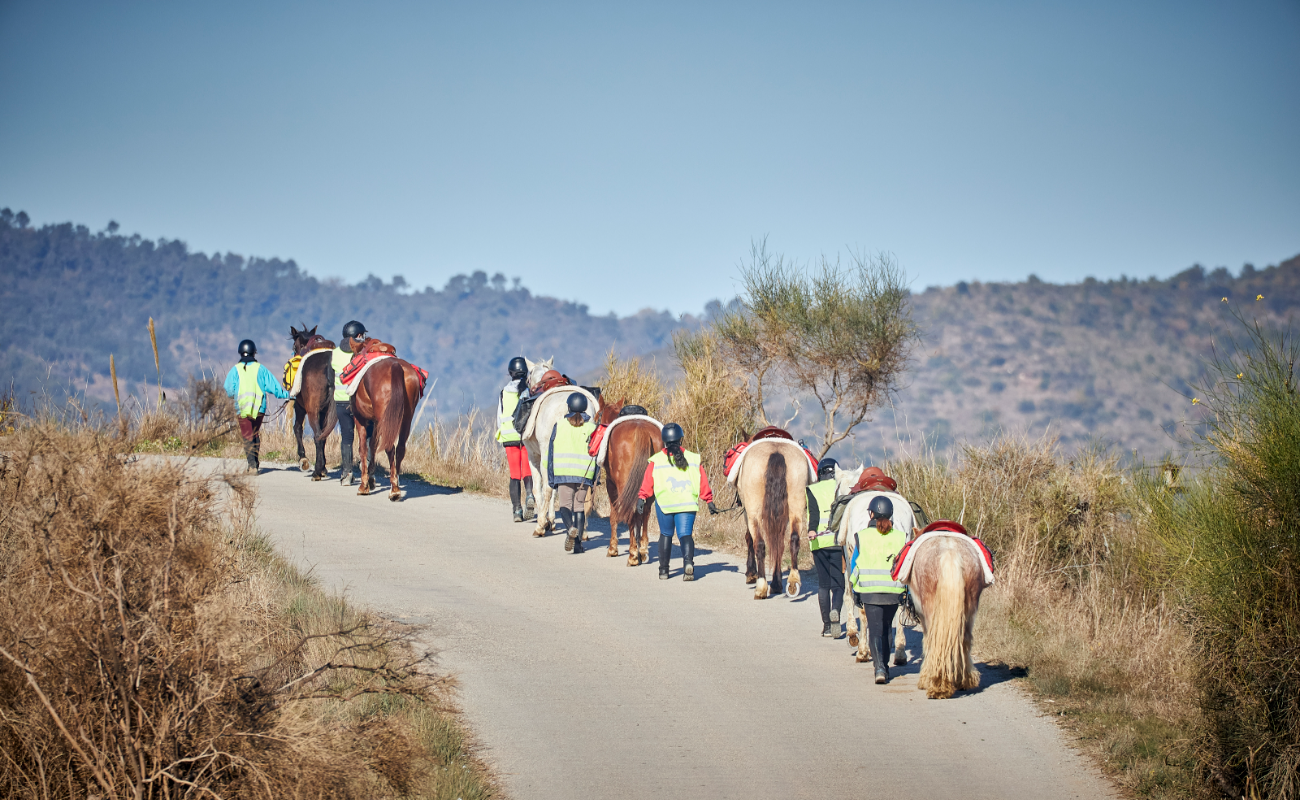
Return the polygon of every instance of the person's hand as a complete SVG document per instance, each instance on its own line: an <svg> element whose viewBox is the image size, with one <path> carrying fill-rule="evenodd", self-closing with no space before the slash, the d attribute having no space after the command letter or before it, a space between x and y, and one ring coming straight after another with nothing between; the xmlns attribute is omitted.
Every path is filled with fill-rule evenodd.
<svg viewBox="0 0 1300 800"><path fill-rule="evenodd" d="M708 501L707 506L708 510L711 515L715 515L719 513L713 501Z"/></svg>
<svg viewBox="0 0 1300 800"><path fill-rule="evenodd" d="M641 515L644 511L646 502L644 498L638 498L636 504L636 514Z"/></svg>

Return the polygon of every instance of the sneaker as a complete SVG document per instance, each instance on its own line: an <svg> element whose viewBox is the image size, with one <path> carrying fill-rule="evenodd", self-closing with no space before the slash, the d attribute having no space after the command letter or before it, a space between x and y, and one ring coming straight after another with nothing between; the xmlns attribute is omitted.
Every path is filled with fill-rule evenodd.
<svg viewBox="0 0 1300 800"><path fill-rule="evenodd" d="M887 684L889 680L889 674L887 669L883 667L876 667L874 682L877 684Z"/></svg>
<svg viewBox="0 0 1300 800"><path fill-rule="evenodd" d="M665 571L661 571L659 574L659 580L669 580L669 573Z"/></svg>
<svg viewBox="0 0 1300 800"><path fill-rule="evenodd" d="M838 625L840 622L840 616L839 609L834 609L830 611L829 618L831 623Z"/></svg>
<svg viewBox="0 0 1300 800"><path fill-rule="evenodd" d="M825 623L821 636L826 637L831 637L835 638L838 631L838 625L830 622Z"/></svg>
<svg viewBox="0 0 1300 800"><path fill-rule="evenodd" d="M515 507L513 510L513 518L514 522L518 523L524 521L523 511L521 507Z"/></svg>
<svg viewBox="0 0 1300 800"><path fill-rule="evenodd" d="M683 581L694 581L693 569L693 565L689 564L685 566L684 570Z"/></svg>
<svg viewBox="0 0 1300 800"><path fill-rule="evenodd" d="M574 531L571 530L566 533L565 547L565 551L570 553L574 551L575 541L576 537Z"/></svg>

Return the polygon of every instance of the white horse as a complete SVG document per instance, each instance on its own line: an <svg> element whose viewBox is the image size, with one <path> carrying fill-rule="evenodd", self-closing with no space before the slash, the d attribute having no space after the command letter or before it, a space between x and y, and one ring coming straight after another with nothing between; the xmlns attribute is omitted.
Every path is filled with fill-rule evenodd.
<svg viewBox="0 0 1300 800"><path fill-rule="evenodd" d="M851 534L865 527L868 520L868 507L873 497L882 496L889 498L894 507L893 526L903 530L907 541L913 539L918 526L909 501L899 493L873 490L863 492L853 498L845 508L837 534L837 541L844 549L844 561L846 572L846 586L841 617L846 620L846 629L850 644L858 648L856 660L860 663L872 660L867 639L865 612L853 604L852 587L848 583L848 565L853 563L854 551L854 538ZM835 472L837 498L846 496L861 477L864 467L861 463L856 470L842 470L837 466ZM893 664L900 667L908 662L904 622L896 614L894 622L896 632Z"/></svg>
<svg viewBox="0 0 1300 800"><path fill-rule="evenodd" d="M567 414L567 402L568 392L554 392L535 403L530 413L530 429L526 429L523 441L529 455L531 468L539 500L536 509L538 523L532 535L541 537L554 528L555 512L554 504L555 494L549 484L549 476L543 456L548 444L551 431ZM532 362L525 357L528 370L528 384L535 387L546 372L552 369L554 357L542 362ZM588 414L594 418L599 410L599 402L589 393L582 389L589 399ZM588 509L594 498L594 487L588 491ZM579 391L578 387L571 387L575 391Z"/></svg>

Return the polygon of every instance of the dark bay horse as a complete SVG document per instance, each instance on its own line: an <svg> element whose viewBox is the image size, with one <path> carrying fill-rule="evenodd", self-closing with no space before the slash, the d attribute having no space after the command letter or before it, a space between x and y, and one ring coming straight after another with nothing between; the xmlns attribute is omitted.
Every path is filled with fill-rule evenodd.
<svg viewBox="0 0 1300 800"><path fill-rule="evenodd" d="M621 521L629 527L629 543L628 566L635 566L648 561L649 521L654 512L650 502L641 514L636 514L636 501L649 459L661 446L661 428L648 420L630 420L618 424L610 431L605 464L607 489L610 501L610 541L607 553L610 558L618 556L618 525ZM609 424L615 420L626 403L626 397L616 405L604 405L599 412L598 419L601 424Z"/></svg>
<svg viewBox="0 0 1300 800"><path fill-rule="evenodd" d="M361 471L361 483L357 494L366 496L376 487L372 472L378 452L386 453L389 462L390 482L389 500L395 501L401 498L399 478L413 416L422 392L420 376L408 362L394 356L374 361L361 377L351 403L356 425L356 439ZM353 342L352 348L355 352L369 344Z"/></svg>
<svg viewBox="0 0 1300 800"><path fill-rule="evenodd" d="M325 451L327 439L337 423L336 409L333 397L333 379L329 354L313 355L300 365L300 392L294 399L294 430L300 469L305 472L310 466L303 443L304 421L310 424L316 452L315 466L310 478L316 482L326 477ZM291 327L291 338L294 355L302 356L314 350L335 348L335 344L316 334L316 326L309 330L304 325L301 330Z"/></svg>

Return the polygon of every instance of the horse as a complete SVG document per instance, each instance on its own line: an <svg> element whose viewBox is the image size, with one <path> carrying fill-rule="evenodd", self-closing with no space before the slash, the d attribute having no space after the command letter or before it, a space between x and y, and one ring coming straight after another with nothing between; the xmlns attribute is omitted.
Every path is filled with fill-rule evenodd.
<svg viewBox="0 0 1300 800"><path fill-rule="evenodd" d="M300 469L306 472L311 465L306 456L303 439L304 421L310 424L316 451L315 465L310 479L319 481L326 477L325 451L327 439L337 423L336 408L333 397L334 383L330 366L331 361L327 353L305 359L300 365L299 392L294 399L294 430ZM290 328L294 356L303 356L312 350L333 349L335 344L316 334L317 326L307 330L304 323L302 329Z"/></svg>
<svg viewBox="0 0 1300 800"><path fill-rule="evenodd" d="M760 440L750 445L745 452L736 484L738 496L746 511L746 539L747 551L746 584L756 584L754 598L763 599L769 597L769 589L778 593L782 591L782 558L788 537L790 549L790 569L786 591L789 597L797 596L801 585L797 564L799 545L806 522L807 507L806 488L809 483L809 464L807 456L794 447L782 445L773 440ZM771 587L764 576L766 560L769 551L774 559Z"/></svg>
<svg viewBox="0 0 1300 800"><path fill-rule="evenodd" d="M528 452L536 489L540 494L540 501L537 506L537 524L532 536L542 537L554 528L555 511L552 507L555 493L550 486L544 456L551 431L567 414L567 392L557 392L534 404L530 411L530 430L526 428L523 442ZM533 362L525 358L528 369L528 383L530 387L538 385L546 373L552 369L553 357L543 362ZM589 394L589 413L594 417L600 412L600 402ZM588 491L588 510L595 494ZM573 391L578 391L580 387L572 386Z"/></svg>
<svg viewBox="0 0 1300 800"><path fill-rule="evenodd" d="M625 523L629 530L628 566L636 566L648 561L649 522L654 510L649 502L640 515L636 511L637 498L650 457L659 449L661 441L661 427L643 418L620 422L609 432L606 444L606 485L610 502L610 539L607 556L618 557L618 523ZM617 404L602 406L598 418L599 423L608 425L616 419L626 403L625 398Z"/></svg>
<svg viewBox="0 0 1300 800"><path fill-rule="evenodd" d="M399 478L414 411L422 393L420 377L411 364L393 356L374 361L360 378L351 403L356 425L357 447L362 472L358 495L367 495L376 487L372 471L377 454L381 451L387 455L390 474L389 501L398 501L401 497ZM359 352L367 343L353 341L351 347L354 353Z"/></svg>
<svg viewBox="0 0 1300 800"><path fill-rule="evenodd" d="M974 548L967 543L952 537L928 538L917 545L907 582L917 601L917 610L924 628L923 648L925 653L917 685L931 699L951 698L955 691L973 689L979 686L980 676L973 663L971 655L974 622L985 580L983 569Z"/></svg>
<svg viewBox="0 0 1300 800"><path fill-rule="evenodd" d="M883 496L889 498L895 509L894 519L895 526L904 530L907 540L912 540L917 526L910 502L896 492L868 490L860 493L848 502L855 514L851 515L849 507L845 509L837 539L843 542L845 571L853 559L854 542L849 529L851 516L864 515L872 497ZM851 585L846 588L841 618L846 620L846 630L850 644L857 648L856 661L862 663L870 661L871 657L866 635L865 611L854 604ZM856 470L842 470L837 466L835 472L837 499L849 495L865 468L860 464ZM904 622L899 614L894 620L895 634L893 661L894 666L901 666L907 663L906 634Z"/></svg>

